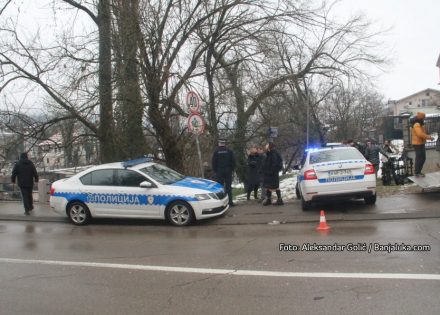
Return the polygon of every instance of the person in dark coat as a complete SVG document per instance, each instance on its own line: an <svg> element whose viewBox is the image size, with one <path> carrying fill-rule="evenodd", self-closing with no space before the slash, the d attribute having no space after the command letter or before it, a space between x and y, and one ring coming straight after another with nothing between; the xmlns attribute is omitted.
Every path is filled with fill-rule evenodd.
<svg viewBox="0 0 440 315"><path fill-rule="evenodd" d="M216 179L217 182L224 186L225 191L228 195L229 199L229 205L234 206L232 198L232 190L231 186L232 182L232 175L235 169L235 157L232 151L226 147L226 140L219 140L217 150L213 153L212 160L212 167L215 173Z"/></svg>
<svg viewBox="0 0 440 315"><path fill-rule="evenodd" d="M259 156L256 148L252 148L249 155L248 156L247 165L248 169L247 184L247 200L250 200L250 196L252 191L254 192L254 199L258 199L258 190L260 182L259 175L258 170L259 172Z"/></svg>
<svg viewBox="0 0 440 315"><path fill-rule="evenodd" d="M277 201L274 205L283 205L283 201L281 197L281 192L279 188L279 172L283 169L282 159L279 153L275 149L274 143L269 143L266 147L266 158L263 165L264 182L264 186L266 189L266 199L263 203L263 205L269 205L272 203L271 198L272 192L275 191L277 195Z"/></svg>
<svg viewBox="0 0 440 315"><path fill-rule="evenodd" d="M376 175L378 171L380 163L380 157L379 153L381 152L381 148L372 140L370 138L367 142L365 149L364 155L365 157L374 167Z"/></svg>
<svg viewBox="0 0 440 315"><path fill-rule="evenodd" d="M29 215L29 212L33 210L33 199L32 194L34 181L38 182L39 178L34 164L28 158L27 153L21 153L19 161L15 164L12 172L11 181L14 185L16 183L16 179L18 179L18 185L21 191L24 206L25 210L25 215Z"/></svg>
<svg viewBox="0 0 440 315"><path fill-rule="evenodd" d="M350 139L346 140L348 146L351 146L356 148L363 155L365 155L365 151L366 147L360 143L353 140L353 139Z"/></svg>
<svg viewBox="0 0 440 315"><path fill-rule="evenodd" d="M213 170L209 165L209 163L205 161L203 164L203 174L205 179L207 179L215 181L215 174Z"/></svg>
<svg viewBox="0 0 440 315"><path fill-rule="evenodd" d="M266 158L266 154L265 150L263 146L260 146L257 148L258 156L257 171L259 179L259 185L261 188L261 193L259 201L259 203L263 203L266 196L266 190L264 187L264 179L263 166Z"/></svg>

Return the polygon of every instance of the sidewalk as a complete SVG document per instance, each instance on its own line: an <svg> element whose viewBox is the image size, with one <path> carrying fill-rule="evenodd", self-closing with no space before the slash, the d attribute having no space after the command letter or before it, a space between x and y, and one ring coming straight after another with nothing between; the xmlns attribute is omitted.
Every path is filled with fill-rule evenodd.
<svg viewBox="0 0 440 315"><path fill-rule="evenodd" d="M203 221L203 225L228 225L251 224L275 224L309 222L319 223L319 210L325 210L327 221L334 221L389 220L395 219L440 218L440 192L426 193L398 194L389 196L379 197L375 206L366 206L362 200L318 204L314 205L310 211L305 212L301 210L301 204L299 200L293 199L286 200L284 206L263 206L254 200L240 202L234 207L230 208L224 216ZM0 220L21 221L60 222L69 222L67 216L63 216L56 213L50 208L48 203L34 203L35 208L29 216L25 216L21 201L0 201Z"/></svg>
<svg viewBox="0 0 440 315"><path fill-rule="evenodd" d="M68 222L67 216L64 217L54 212L50 207L48 203L44 203L34 202L34 210L30 212L28 216L24 215L24 210L23 205L21 201L0 201L0 220L23 221L37 221L60 222Z"/></svg>

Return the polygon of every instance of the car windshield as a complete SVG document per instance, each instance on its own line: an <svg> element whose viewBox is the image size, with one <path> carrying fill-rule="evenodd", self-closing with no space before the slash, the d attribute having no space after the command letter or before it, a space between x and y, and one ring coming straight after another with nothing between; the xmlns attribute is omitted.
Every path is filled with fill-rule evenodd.
<svg viewBox="0 0 440 315"><path fill-rule="evenodd" d="M174 183L181 180L185 177L177 172L165 166L158 164L154 164L147 167L140 169L140 171L161 184L165 185Z"/></svg>
<svg viewBox="0 0 440 315"><path fill-rule="evenodd" d="M347 149L341 150L335 149L337 150L325 150L321 151L311 152L309 162L311 164L344 160L360 159L364 159L363 155L357 150L353 149Z"/></svg>

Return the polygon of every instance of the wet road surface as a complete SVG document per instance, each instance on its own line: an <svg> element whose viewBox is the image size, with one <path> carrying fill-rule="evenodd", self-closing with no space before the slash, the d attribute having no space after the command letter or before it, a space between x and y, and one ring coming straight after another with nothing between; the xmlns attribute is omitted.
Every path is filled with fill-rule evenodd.
<svg viewBox="0 0 440 315"><path fill-rule="evenodd" d="M220 314L228 313L251 314L439 314L440 272L440 219L349 222L329 222L332 230L327 234L315 232L316 223L260 225L195 226L181 229L163 225L120 224L110 221L84 227L55 223L0 221L0 303L3 314L195 314L203 313ZM362 248L376 243L386 248L387 244L426 245L423 251L367 251ZM314 245L346 246L340 251L313 251ZM280 242L305 249L296 251L280 251ZM146 266L158 267L159 271L145 270ZM243 270L250 271L248 275L233 274ZM413 280L404 279L404 275L416 275ZM186 268L196 268L197 272L186 272ZM360 251L350 251L351 244ZM430 280L416 279L426 275ZM222 270L229 271L224 274L214 273ZM340 278L345 274L352 278Z"/></svg>

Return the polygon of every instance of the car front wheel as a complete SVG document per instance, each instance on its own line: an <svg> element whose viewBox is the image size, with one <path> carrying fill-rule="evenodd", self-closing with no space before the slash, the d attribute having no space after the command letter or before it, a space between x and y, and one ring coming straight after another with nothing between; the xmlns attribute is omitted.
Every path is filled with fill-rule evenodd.
<svg viewBox="0 0 440 315"><path fill-rule="evenodd" d="M70 204L69 205L67 211L68 216L71 222L76 225L85 225L89 223L91 218L91 215L89 210L86 205L80 202L74 202Z"/></svg>
<svg viewBox="0 0 440 315"><path fill-rule="evenodd" d="M186 226L191 224L194 220L194 213L191 207L188 203L181 201L177 201L172 203L167 207L166 214L167 219L172 225L179 226Z"/></svg>

